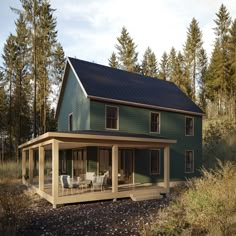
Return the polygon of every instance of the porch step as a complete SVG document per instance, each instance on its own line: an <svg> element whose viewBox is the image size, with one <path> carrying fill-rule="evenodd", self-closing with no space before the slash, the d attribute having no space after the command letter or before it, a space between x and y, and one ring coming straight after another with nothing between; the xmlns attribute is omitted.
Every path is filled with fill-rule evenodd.
<svg viewBox="0 0 236 236"><path fill-rule="evenodd" d="M142 192L134 193L130 194L130 198L134 201L142 201L147 200L160 199L163 197L160 194L160 192L156 192L156 191L154 192Z"/></svg>

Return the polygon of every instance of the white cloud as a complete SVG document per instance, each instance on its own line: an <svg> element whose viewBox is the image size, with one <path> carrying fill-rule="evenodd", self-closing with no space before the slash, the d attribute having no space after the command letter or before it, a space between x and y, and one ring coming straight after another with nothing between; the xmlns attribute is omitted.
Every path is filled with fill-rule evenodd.
<svg viewBox="0 0 236 236"><path fill-rule="evenodd" d="M121 29L125 25L138 47L137 49L140 60L146 48L150 46L157 56L159 61L164 50L168 52L173 45L177 50L181 50L185 42L187 29L193 17L197 19L203 33L203 39L206 50L210 55L214 41L214 33L212 29L214 26L215 13L218 12L220 5L224 3L232 16L236 16L236 4L231 0L183 0L179 1L173 0L101 0L88 0L84 1L80 0L51 0L52 8L56 9L54 14L57 18L57 24L59 41L61 42L67 56L75 56L82 59L92 61L103 64L107 64L108 59L115 48L114 46L117 42L116 38L120 35ZM2 13L8 6L5 0L3 5L1 5L0 15L2 22L11 22L13 23L1 26L0 48L1 48L9 33L11 27L11 32L14 32L14 21L12 14L8 16ZM8 0L9 5L14 6L15 0Z"/></svg>

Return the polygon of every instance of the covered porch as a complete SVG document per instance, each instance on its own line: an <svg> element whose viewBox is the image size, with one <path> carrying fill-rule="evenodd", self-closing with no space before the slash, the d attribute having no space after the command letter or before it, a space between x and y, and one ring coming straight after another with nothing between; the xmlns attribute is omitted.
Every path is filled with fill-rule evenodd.
<svg viewBox="0 0 236 236"><path fill-rule="evenodd" d="M22 152L22 179L23 183L31 185L41 197L53 204L53 208L60 204L72 203L130 197L134 200L138 197L141 198L148 194L159 197L161 193L168 193L170 185L170 145L176 143L176 141L157 137L149 135L144 135L126 134L122 133L114 135L112 132L84 132L82 131L77 133L70 133L48 132L38 137L19 146ZM62 186L60 185L59 170L59 151L73 149L83 148L86 147L94 147L107 148L111 149L111 178L110 185L106 187L103 191L95 191L89 188L83 189L78 183L78 188L74 188L63 192ZM143 184L137 183L134 179L130 184L119 183L119 150L128 148L137 149L163 149L163 167L163 182L159 184L153 184L149 183ZM45 156L48 150L49 151L51 160L51 170L48 177L45 165ZM34 178L34 168L36 157L38 161L38 177L36 181ZM74 177L72 172L72 177Z"/></svg>

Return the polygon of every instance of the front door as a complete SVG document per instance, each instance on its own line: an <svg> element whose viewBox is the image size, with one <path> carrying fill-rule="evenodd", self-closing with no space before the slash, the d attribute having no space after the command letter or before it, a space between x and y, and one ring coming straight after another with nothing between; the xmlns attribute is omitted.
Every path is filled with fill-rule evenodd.
<svg viewBox="0 0 236 236"><path fill-rule="evenodd" d="M133 160L134 162L133 153L134 153L132 149L119 149L118 164L118 170L120 183L131 184L133 184L133 174L134 170L133 165L134 167Z"/></svg>

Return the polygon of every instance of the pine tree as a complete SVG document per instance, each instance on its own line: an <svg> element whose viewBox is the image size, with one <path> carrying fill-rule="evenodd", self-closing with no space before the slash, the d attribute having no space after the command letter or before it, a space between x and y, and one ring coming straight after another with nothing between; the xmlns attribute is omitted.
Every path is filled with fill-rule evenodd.
<svg viewBox="0 0 236 236"><path fill-rule="evenodd" d="M137 60L138 54L136 51L136 46L133 40L130 36L126 28L124 27L123 26L120 37L117 38L118 44L115 45L116 48L118 52L118 59L121 69L123 69L132 72L136 72L138 71Z"/></svg>
<svg viewBox="0 0 236 236"><path fill-rule="evenodd" d="M55 65L55 56L63 57L65 55L62 53L58 54L59 47L58 48L57 40L56 21L53 15L53 11L50 4L47 0L21 0L24 11L24 15L26 20L29 33L29 44L32 49L30 57L31 57L31 73L34 85L34 99L33 103L34 125L34 136L46 132L47 115L47 111L49 104L48 100L50 93L52 85L55 84L55 80L53 83L52 75L57 69L53 68ZM60 61L64 61L59 57L58 62L59 67L61 67ZM56 76L57 80L60 76ZM36 120L38 116L39 121ZM58 69L60 72L61 68Z"/></svg>
<svg viewBox="0 0 236 236"><path fill-rule="evenodd" d="M143 58L142 62L141 69L143 75L153 77L157 77L157 62L155 54L152 51L150 47L148 47L145 52L143 56Z"/></svg>
<svg viewBox="0 0 236 236"><path fill-rule="evenodd" d="M115 68L119 68L119 65L116 54L114 53L116 52L112 52L112 54L110 58L109 60L108 58L109 65L110 67Z"/></svg>
<svg viewBox="0 0 236 236"><path fill-rule="evenodd" d="M207 64L207 56L206 51L202 48L199 52L199 56L198 60L199 66L199 100L198 102L199 106L204 110L202 111L206 111L207 106L206 91L206 82Z"/></svg>
<svg viewBox="0 0 236 236"><path fill-rule="evenodd" d="M196 84L199 71L198 68L198 60L200 51L202 47L202 34L200 30L199 25L196 19L194 18L193 18L188 29L187 34L187 40L184 47L185 56L185 60L186 66L189 71L190 80L192 81L192 98L195 102L196 98Z"/></svg>
<svg viewBox="0 0 236 236"><path fill-rule="evenodd" d="M229 36L228 46L229 54L230 72L230 78L229 82L230 82L228 87L230 92L231 108L232 119L236 119L236 18L233 22L229 32L230 33Z"/></svg>
<svg viewBox="0 0 236 236"><path fill-rule="evenodd" d="M226 110L228 97L227 86L228 88L229 74L229 53L228 51L229 31L231 23L231 19L228 11L224 5L222 4L220 8L218 13L216 13L217 18L213 21L216 23L216 27L214 28L216 37L216 42L218 43L219 47L219 52L220 54L218 58L219 59L218 66L217 70L219 71L219 95L218 99L219 109L219 113L224 114L226 114Z"/></svg>
<svg viewBox="0 0 236 236"><path fill-rule="evenodd" d="M162 56L160 64L159 75L158 74L159 79L166 80L169 78L169 67L168 56L166 52L164 52Z"/></svg>

